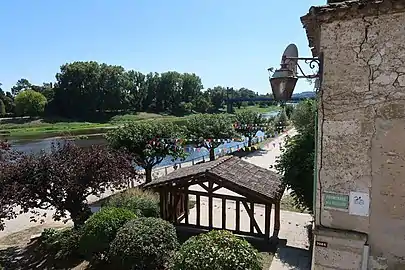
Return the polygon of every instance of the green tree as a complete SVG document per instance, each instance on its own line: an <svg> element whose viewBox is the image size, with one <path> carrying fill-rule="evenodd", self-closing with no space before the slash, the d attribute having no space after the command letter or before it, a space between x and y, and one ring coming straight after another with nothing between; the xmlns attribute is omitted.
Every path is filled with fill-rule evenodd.
<svg viewBox="0 0 405 270"><path fill-rule="evenodd" d="M0 99L0 116L4 116L6 114L6 110L5 105L2 99Z"/></svg>
<svg viewBox="0 0 405 270"><path fill-rule="evenodd" d="M40 93L33 90L25 90L21 92L15 97L15 101L16 111L18 115L31 116L37 116L41 115L44 111L47 101L46 97Z"/></svg>
<svg viewBox="0 0 405 270"><path fill-rule="evenodd" d="M218 110L223 108L224 102L224 100L226 96L226 88L219 86L217 86L212 89L207 89L207 92L209 96L214 110L218 111Z"/></svg>
<svg viewBox="0 0 405 270"><path fill-rule="evenodd" d="M170 123L152 121L148 122L132 122L107 133L106 137L108 142L113 148L123 150L130 154L134 163L145 170L146 179L146 183L152 182L152 171L153 167L162 162L165 157L170 156L174 159L183 158L185 154L183 149L180 144L178 127Z"/></svg>
<svg viewBox="0 0 405 270"><path fill-rule="evenodd" d="M258 131L266 131L267 127L267 121L262 115L252 111L241 111L235 115L236 122L235 124L235 128L237 132L248 138L248 146L251 146L252 142L252 140L255 136Z"/></svg>
<svg viewBox="0 0 405 270"><path fill-rule="evenodd" d="M291 104L287 104L285 107L286 114L289 120L291 118L294 110L294 105Z"/></svg>
<svg viewBox="0 0 405 270"><path fill-rule="evenodd" d="M32 86L32 85L27 79L23 78L19 80L18 80L16 84L16 85L11 88L11 93L15 96L19 94L21 92L25 90L33 89Z"/></svg>
<svg viewBox="0 0 405 270"><path fill-rule="evenodd" d="M210 161L215 160L215 148L222 144L224 140L229 140L236 136L236 133L232 124L232 120L230 116L225 114L198 114L187 120L186 125L186 132L188 137L196 142L197 147L205 147L209 150L210 156Z"/></svg>
<svg viewBox="0 0 405 270"><path fill-rule="evenodd" d="M316 103L312 100L307 100L298 104L292 116L292 121L298 132L296 135L288 139L282 154L278 159L275 167L282 176L282 180L285 185L293 190L291 193L295 201L296 205L313 211L314 166L315 154L315 129Z"/></svg>
<svg viewBox="0 0 405 270"><path fill-rule="evenodd" d="M283 108L283 110L281 110L275 119L275 127L278 132L281 132L288 124L288 118L286 114L286 112Z"/></svg>
<svg viewBox="0 0 405 270"><path fill-rule="evenodd" d="M211 103L209 97L206 93L200 93L195 99L193 103L193 107L196 112L201 113L206 113L210 111L211 107Z"/></svg>

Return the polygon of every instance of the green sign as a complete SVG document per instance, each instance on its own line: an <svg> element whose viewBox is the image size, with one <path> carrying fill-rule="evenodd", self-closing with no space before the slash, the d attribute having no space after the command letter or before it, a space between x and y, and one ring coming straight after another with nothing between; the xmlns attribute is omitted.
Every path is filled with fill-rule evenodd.
<svg viewBox="0 0 405 270"><path fill-rule="evenodd" d="M325 198L324 202L324 206L327 207L341 209L348 209L349 203L349 197L348 195L344 195L332 193L324 193L324 198Z"/></svg>

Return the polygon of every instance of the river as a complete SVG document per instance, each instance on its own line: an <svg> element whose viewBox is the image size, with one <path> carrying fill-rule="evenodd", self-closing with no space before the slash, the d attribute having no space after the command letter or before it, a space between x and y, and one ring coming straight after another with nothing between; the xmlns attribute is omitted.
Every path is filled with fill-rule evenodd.
<svg viewBox="0 0 405 270"><path fill-rule="evenodd" d="M12 147L14 149L26 153L39 153L42 151L50 151L52 144L63 142L66 139L58 137L59 138L52 138L33 140L29 140L11 141ZM197 162L204 159L209 159L209 153L207 149L203 148L197 149L192 145L186 145L185 150L188 154L185 162L195 160L193 161ZM106 141L103 135L89 135L85 138L78 138L74 140L74 143L78 145L83 147L87 147L93 145L99 145L106 144ZM247 141L240 142L236 141L232 141L223 144L215 149L216 154L219 154L223 152L233 152L240 148L247 145ZM173 162L171 157L167 157L157 166L166 166L171 165L175 163L180 162L179 160ZM264 117L273 117L277 115L278 111L275 111L263 114ZM259 131L256 136L256 140L263 140L265 135L263 132Z"/></svg>

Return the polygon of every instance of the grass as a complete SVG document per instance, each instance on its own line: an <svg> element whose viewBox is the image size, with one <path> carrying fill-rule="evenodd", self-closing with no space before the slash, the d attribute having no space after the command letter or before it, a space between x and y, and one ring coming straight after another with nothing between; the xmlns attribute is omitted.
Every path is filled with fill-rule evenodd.
<svg viewBox="0 0 405 270"><path fill-rule="evenodd" d="M255 106L241 107L240 109L235 106L234 105L235 113L237 113L243 111L253 111L259 113L266 113L275 111L279 110L279 107L277 106L259 107L261 106L257 105Z"/></svg>
<svg viewBox="0 0 405 270"><path fill-rule="evenodd" d="M147 121L154 120L166 122L171 122L178 125L184 125L189 116L178 117L170 115L141 112L140 113L120 115L114 116L107 121L103 122L86 122L72 121L68 119L18 119L10 121L0 121L0 136L8 137L12 139L39 139L62 136L73 136L95 134L101 134L107 132L108 130L132 121ZM263 113L270 112L278 109L276 106L262 108L258 106L250 106L240 109L235 108L236 112L247 110Z"/></svg>

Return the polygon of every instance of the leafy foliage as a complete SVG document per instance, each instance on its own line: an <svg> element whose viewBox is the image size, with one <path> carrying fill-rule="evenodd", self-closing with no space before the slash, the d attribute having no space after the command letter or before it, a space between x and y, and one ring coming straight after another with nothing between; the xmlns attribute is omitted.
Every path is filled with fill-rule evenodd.
<svg viewBox="0 0 405 270"><path fill-rule="evenodd" d="M285 109L284 109L282 110L281 110L275 119L275 127L279 132L283 130L288 124L288 118Z"/></svg>
<svg viewBox="0 0 405 270"><path fill-rule="evenodd" d="M4 103L2 99L0 99L0 117L5 115L6 113L6 108Z"/></svg>
<svg viewBox="0 0 405 270"><path fill-rule="evenodd" d="M236 121L235 126L236 131L240 133L244 136L248 138L249 142L249 146L251 146L251 142L253 138L259 130L262 131L266 131L268 126L266 120L262 115L252 111L244 111L237 113L235 116Z"/></svg>
<svg viewBox="0 0 405 270"><path fill-rule="evenodd" d="M106 137L108 142L112 147L129 153L135 163L145 169L147 183L152 180L151 172L153 167L161 162L165 157L170 156L174 159L186 157L184 150L181 146L179 138L178 140L179 132L178 127L170 123L146 121L144 122L132 122L109 132Z"/></svg>
<svg viewBox="0 0 405 270"><path fill-rule="evenodd" d="M90 214L90 209L86 202L88 195L100 195L109 189L120 188L126 184L126 180L135 176L135 171L127 157L121 153L102 146L94 146L87 148L81 148L71 143L67 143L57 145L53 145L50 152L43 152L39 155L30 154L20 155L14 160L9 159L0 163L1 168L0 181L4 183L6 187L0 190L3 194L0 207L9 208L16 204L21 206L24 212L30 212L34 214L38 214L33 208L48 209L52 206L55 210L53 217L56 221L68 217L68 212L76 227L81 226ZM11 202L2 199L12 197Z"/></svg>
<svg viewBox="0 0 405 270"><path fill-rule="evenodd" d="M290 104L286 104L288 105L285 105L285 110L287 118L290 119L292 117L294 110L294 105Z"/></svg>
<svg viewBox="0 0 405 270"><path fill-rule="evenodd" d="M16 113L19 115L36 116L41 115L44 111L46 103L47 105L47 100L45 96L42 94L33 90L27 90L20 92L15 98Z"/></svg>
<svg viewBox="0 0 405 270"><path fill-rule="evenodd" d="M314 166L315 154L315 134L314 121L316 113L316 102L309 100L299 103L292 116L292 120L298 132L298 134L288 139L282 154L276 162L276 168L282 176L282 180L288 187L292 189L292 195L297 205L298 206L313 211Z"/></svg>
<svg viewBox="0 0 405 270"><path fill-rule="evenodd" d="M232 124L232 119L230 115L224 114L197 114L192 117L187 121L185 126L186 130L187 137L193 139L196 143L196 147L206 147L210 152L210 159L211 161L215 159L214 149L224 142L222 141L234 138L237 135Z"/></svg>
<svg viewBox="0 0 405 270"><path fill-rule="evenodd" d="M141 189L133 188L114 195L109 198L105 205L109 207L115 207L124 208L130 210L140 217L159 217L160 215L159 199L157 195L151 192L147 191L142 191Z"/></svg>
<svg viewBox="0 0 405 270"><path fill-rule="evenodd" d="M262 259L259 253L245 240L239 238L227 231L211 231L211 232L192 237L183 244L173 260L173 270L243 270L262 270Z"/></svg>
<svg viewBox="0 0 405 270"><path fill-rule="evenodd" d="M88 219L83 228L82 236L80 240L80 249L83 254L90 258L94 258L98 259L105 255L109 248L111 242L115 237L119 229L128 221L137 218L135 214L129 210L118 208L102 208L100 211L94 214Z"/></svg>
<svg viewBox="0 0 405 270"><path fill-rule="evenodd" d="M161 219L153 218L138 218L127 223L120 229L111 245L109 256L112 262L116 264L119 269L128 269L151 270L165 269L168 264L174 250L178 249L178 242L175 227L168 222Z"/></svg>
<svg viewBox="0 0 405 270"><path fill-rule="evenodd" d="M41 235L40 240L48 252L52 253L55 258L59 260L67 260L71 258L76 257L74 258L80 257L79 247L79 243L81 236L81 230L75 229L70 228L61 230L56 230L52 228L48 228L43 231Z"/></svg>

